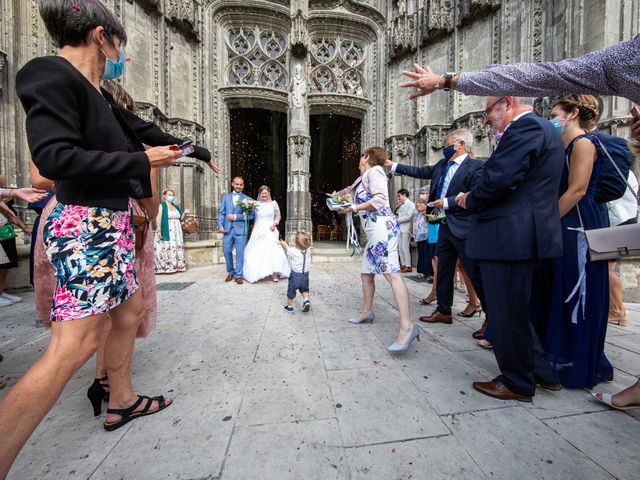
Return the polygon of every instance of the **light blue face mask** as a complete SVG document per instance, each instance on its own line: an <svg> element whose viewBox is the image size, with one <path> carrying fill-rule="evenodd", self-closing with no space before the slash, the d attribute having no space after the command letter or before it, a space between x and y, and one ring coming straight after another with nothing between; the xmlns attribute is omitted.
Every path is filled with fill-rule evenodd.
<svg viewBox="0 0 640 480"><path fill-rule="evenodd" d="M105 68L102 77L103 80L113 80L118 78L122 76L126 60L125 52L121 49L119 52L119 57L118 61L114 61L105 55Z"/></svg>
<svg viewBox="0 0 640 480"><path fill-rule="evenodd" d="M560 123L561 121L559 117L550 120L550 121L557 131L561 136L564 130L565 126L565 125Z"/></svg>

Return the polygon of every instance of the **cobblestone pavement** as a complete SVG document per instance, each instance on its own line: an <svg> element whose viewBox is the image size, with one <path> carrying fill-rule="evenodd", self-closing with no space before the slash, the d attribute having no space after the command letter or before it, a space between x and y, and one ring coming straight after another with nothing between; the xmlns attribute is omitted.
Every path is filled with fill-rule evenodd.
<svg viewBox="0 0 640 480"><path fill-rule="evenodd" d="M640 413L615 412L594 401L587 391L538 392L531 404L497 401L475 392L470 385L473 380L489 379L498 374L493 353L476 346L470 335L482 320L456 318L453 325L422 326L422 340L403 355L392 356L384 348L394 340L397 318L389 288L381 277L375 303L376 323L358 326L344 322L360 306L358 263L315 264L311 276L313 309L308 314L283 312L287 281L239 285L223 282L223 267L198 268L183 274L159 277L158 282L195 282L180 291L160 291L158 329L148 338L137 342L133 381L139 394L173 394L176 403L165 411L109 433L102 430L102 419L94 418L85 392L93 379L93 361L84 366L70 382L59 401L28 442L11 472L10 479L275 479L573 479L640 478ZM34 324L33 294L24 294L24 303L0 310L0 351L5 357L0 367L10 386L36 360L47 343L48 333ZM640 305L629 305L632 326L609 328L606 352L616 368L616 381L599 387L611 393L632 384L640 370ZM430 312L431 307L419 307L416 301L426 295L426 284L408 279L414 317ZM456 293L455 312L465 306L464 294Z"/></svg>

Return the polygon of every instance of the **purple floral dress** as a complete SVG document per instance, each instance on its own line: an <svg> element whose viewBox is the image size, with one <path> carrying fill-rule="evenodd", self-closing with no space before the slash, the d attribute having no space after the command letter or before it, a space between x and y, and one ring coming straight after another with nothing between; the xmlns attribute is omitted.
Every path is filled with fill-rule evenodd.
<svg viewBox="0 0 640 480"><path fill-rule="evenodd" d="M364 252L362 263L362 273L372 274L399 273L400 269L398 250L399 226L387 200L382 208L378 211L370 210L358 212L362 220L362 224L368 239ZM355 196L356 204L366 203L373 197L360 182L357 187Z"/></svg>

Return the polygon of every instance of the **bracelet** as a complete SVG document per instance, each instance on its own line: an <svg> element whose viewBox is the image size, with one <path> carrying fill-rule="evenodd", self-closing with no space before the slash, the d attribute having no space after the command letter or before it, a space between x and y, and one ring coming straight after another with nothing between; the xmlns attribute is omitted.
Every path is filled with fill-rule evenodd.
<svg viewBox="0 0 640 480"><path fill-rule="evenodd" d="M436 89L440 89L440 81L444 78L446 74L442 74L436 83L433 88Z"/></svg>

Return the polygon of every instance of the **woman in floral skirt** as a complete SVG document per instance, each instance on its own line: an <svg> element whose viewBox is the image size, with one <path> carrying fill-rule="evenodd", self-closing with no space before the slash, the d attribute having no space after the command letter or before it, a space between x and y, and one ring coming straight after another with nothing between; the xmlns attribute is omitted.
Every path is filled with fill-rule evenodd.
<svg viewBox="0 0 640 480"><path fill-rule="evenodd" d="M361 276L363 288L363 306L357 317L349 320L350 323L358 324L373 321L375 317L373 310L373 300L375 292L375 274L382 274L391 286L400 315L400 325L396 341L388 347L388 351L397 352L407 350L415 338L419 338L419 329L411 322L408 290L400 272L398 252L399 224L389 205L387 177L382 167L386 161L386 153L382 147L373 147L366 150L360 159L359 166L361 176L350 186L336 194L351 194L355 201L352 207L339 211L343 214L358 212L368 239L363 255Z"/></svg>

